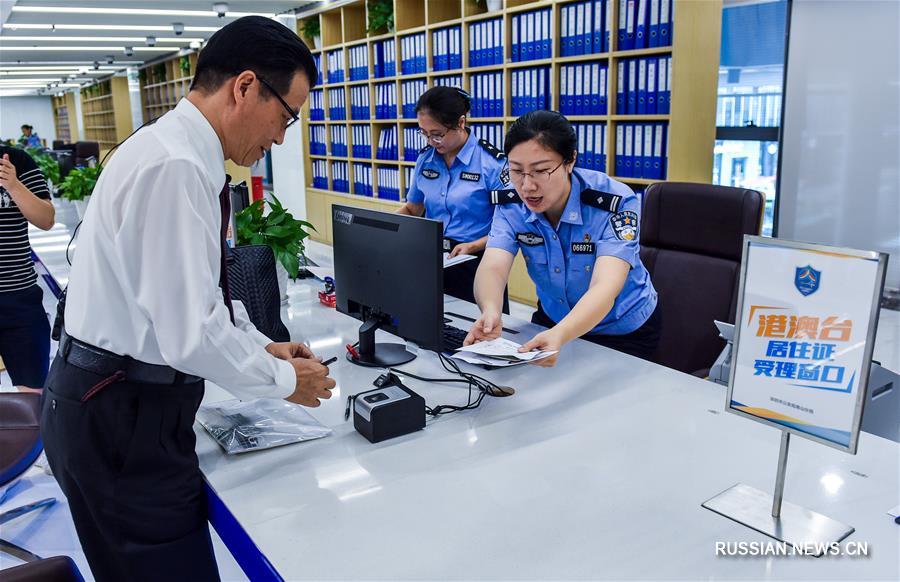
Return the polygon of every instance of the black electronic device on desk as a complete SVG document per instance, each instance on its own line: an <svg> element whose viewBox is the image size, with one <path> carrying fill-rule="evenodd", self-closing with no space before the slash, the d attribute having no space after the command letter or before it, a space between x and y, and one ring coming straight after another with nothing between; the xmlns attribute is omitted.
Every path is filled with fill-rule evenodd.
<svg viewBox="0 0 900 582"><path fill-rule="evenodd" d="M371 442L375 443L423 429L425 425L426 413L425 399L405 386L395 383L357 394L353 398L353 418L354 428Z"/></svg>

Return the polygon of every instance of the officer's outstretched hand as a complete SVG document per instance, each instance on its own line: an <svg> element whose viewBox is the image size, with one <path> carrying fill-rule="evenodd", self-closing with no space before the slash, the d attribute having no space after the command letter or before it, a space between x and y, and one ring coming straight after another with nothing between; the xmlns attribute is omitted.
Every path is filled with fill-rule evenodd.
<svg viewBox="0 0 900 582"><path fill-rule="evenodd" d="M545 351L554 351L559 352L563 343L558 337L552 328L534 336L531 340L519 348L518 352L526 352L534 350ZM559 354L557 353L553 355L530 363L537 366L546 367L551 367L555 365Z"/></svg>
<svg viewBox="0 0 900 582"><path fill-rule="evenodd" d="M332 396L331 389L335 388L336 382L328 376L328 368L315 359L301 358L293 358L288 360L294 368L296 375L296 387L294 393L285 399L290 402L310 407L318 407L321 399L328 399Z"/></svg>
<svg viewBox="0 0 900 582"><path fill-rule="evenodd" d="M471 345L477 342L491 340L500 337L502 329L502 321L500 313L492 312L482 313L480 318L474 323L464 341L465 346Z"/></svg>
<svg viewBox="0 0 900 582"><path fill-rule="evenodd" d="M265 347L266 351L278 359L289 360L293 358L314 359L321 361L321 358L317 358L313 352L308 347L303 344L295 342L272 342Z"/></svg>

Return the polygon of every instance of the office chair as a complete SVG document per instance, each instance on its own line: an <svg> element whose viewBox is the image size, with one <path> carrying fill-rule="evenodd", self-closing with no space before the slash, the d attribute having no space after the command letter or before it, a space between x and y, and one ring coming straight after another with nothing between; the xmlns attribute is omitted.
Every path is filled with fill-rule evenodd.
<svg viewBox="0 0 900 582"><path fill-rule="evenodd" d="M662 321L660 344L654 359L658 364L704 377L725 345L713 323L714 319L734 324L736 310L744 234L755 235L761 232L765 199L763 194L753 190L705 184L667 182L650 185L644 193L640 234L642 259L658 292Z"/></svg>
<svg viewBox="0 0 900 582"><path fill-rule="evenodd" d="M0 570L0 582L85 582L74 561L67 556L56 556L33 561L14 567Z"/></svg>
<svg viewBox="0 0 900 582"><path fill-rule="evenodd" d="M26 471L39 456L42 451L39 422L40 418L40 395L32 393L5 392L0 394L0 486L6 485Z"/></svg>
<svg viewBox="0 0 900 582"><path fill-rule="evenodd" d="M95 141L78 141L75 145L75 166L84 166L88 165L87 160L92 157L98 160L100 159L100 152L99 143Z"/></svg>

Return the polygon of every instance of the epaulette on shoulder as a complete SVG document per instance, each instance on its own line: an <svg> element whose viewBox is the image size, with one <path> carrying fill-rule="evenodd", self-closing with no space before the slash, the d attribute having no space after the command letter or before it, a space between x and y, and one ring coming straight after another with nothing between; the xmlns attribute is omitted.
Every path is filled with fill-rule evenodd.
<svg viewBox="0 0 900 582"><path fill-rule="evenodd" d="M479 145L492 156L497 159L503 159L506 157L505 153L498 149L494 145L487 141L483 139L479 139Z"/></svg>
<svg viewBox="0 0 900 582"><path fill-rule="evenodd" d="M581 192L581 203L587 205L612 213L617 212L622 200L621 196L593 189L586 189Z"/></svg>
<svg viewBox="0 0 900 582"><path fill-rule="evenodd" d="M418 151L418 154L420 154L424 153L429 150L432 149L433 146L429 145L426 145Z"/></svg>

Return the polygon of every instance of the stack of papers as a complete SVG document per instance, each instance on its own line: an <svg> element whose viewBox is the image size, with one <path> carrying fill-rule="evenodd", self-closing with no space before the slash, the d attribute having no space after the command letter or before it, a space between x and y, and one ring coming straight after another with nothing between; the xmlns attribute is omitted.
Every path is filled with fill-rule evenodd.
<svg viewBox="0 0 900 582"><path fill-rule="evenodd" d="M448 252L443 252L443 268L446 268L471 260L478 258L474 255L460 254L450 259Z"/></svg>
<svg viewBox="0 0 900 582"><path fill-rule="evenodd" d="M502 338L481 342L472 345L459 348L452 358L473 364L497 367L508 367L537 361L556 354L556 351L542 351L518 352L521 344Z"/></svg>

